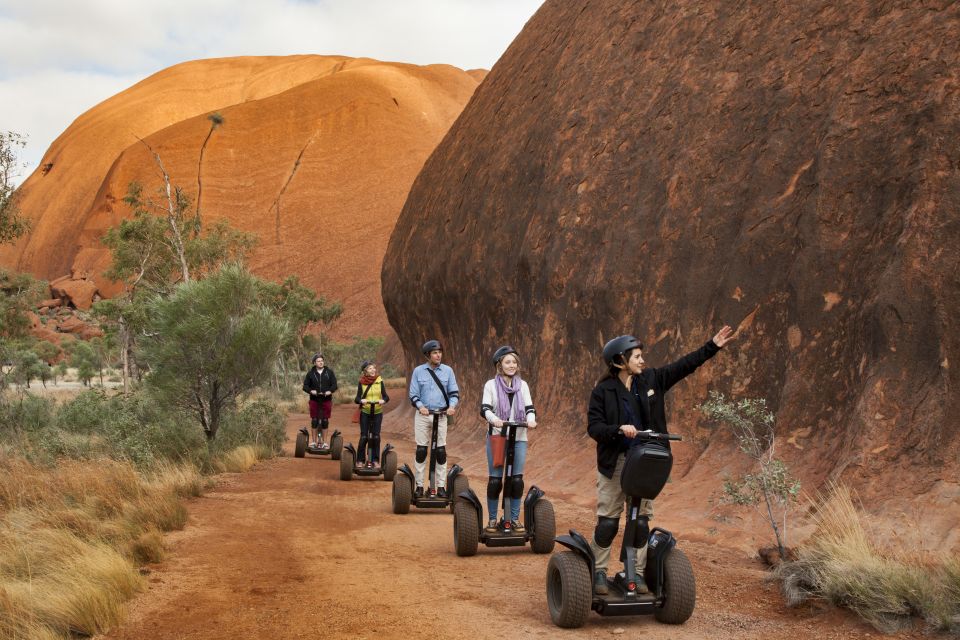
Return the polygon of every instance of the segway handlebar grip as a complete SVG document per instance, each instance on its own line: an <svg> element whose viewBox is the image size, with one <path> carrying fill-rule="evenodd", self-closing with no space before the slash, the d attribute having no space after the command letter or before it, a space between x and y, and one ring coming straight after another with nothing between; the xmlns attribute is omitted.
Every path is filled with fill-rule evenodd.
<svg viewBox="0 0 960 640"><path fill-rule="evenodd" d="M659 440L680 441L682 440L682 436L678 434L669 434L657 432L651 430L637 431L637 437L652 440Z"/></svg>

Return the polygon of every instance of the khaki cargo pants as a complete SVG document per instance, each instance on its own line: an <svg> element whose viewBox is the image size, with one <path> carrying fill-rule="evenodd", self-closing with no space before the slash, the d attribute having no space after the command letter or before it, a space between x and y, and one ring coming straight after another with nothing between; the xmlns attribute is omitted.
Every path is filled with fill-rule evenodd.
<svg viewBox="0 0 960 640"><path fill-rule="evenodd" d="M627 498L620 485L620 478L625 461L625 454L621 453L618 457L612 478L608 478L597 471L597 517L619 518L627 505ZM607 570L611 553L611 547L600 547L593 538L590 545L596 560L595 570ZM646 565L647 547L645 544L642 548L638 548L636 558L636 566L638 574L642 576ZM653 501L644 499L641 503L639 515L653 518Z"/></svg>

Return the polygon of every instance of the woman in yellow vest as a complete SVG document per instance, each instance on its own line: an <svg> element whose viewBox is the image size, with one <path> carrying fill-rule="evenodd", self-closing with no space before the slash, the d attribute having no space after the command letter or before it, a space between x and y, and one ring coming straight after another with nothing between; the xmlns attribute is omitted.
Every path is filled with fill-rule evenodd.
<svg viewBox="0 0 960 640"><path fill-rule="evenodd" d="M380 461L380 435L383 413L383 406L389 399L381 376L378 375L376 364L365 360L361 366L361 374L354 403L360 405L360 425L361 435L358 446L356 463L358 467L374 468L378 466ZM369 461L366 454L368 446L370 450Z"/></svg>

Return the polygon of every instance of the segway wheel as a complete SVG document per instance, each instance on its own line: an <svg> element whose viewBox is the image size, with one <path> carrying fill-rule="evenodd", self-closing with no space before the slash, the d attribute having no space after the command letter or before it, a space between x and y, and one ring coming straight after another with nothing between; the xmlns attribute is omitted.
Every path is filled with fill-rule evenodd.
<svg viewBox="0 0 960 640"><path fill-rule="evenodd" d="M464 500L456 500L454 504L454 539L456 554L461 557L468 557L476 554L479 540L479 528L476 511L470 503Z"/></svg>
<svg viewBox="0 0 960 640"><path fill-rule="evenodd" d="M669 551L664 563L664 583L663 587L664 603L662 607L655 610L654 615L659 622L667 624L682 624L688 620L694 610L696 598L696 590L695 579L691 564L683 551L675 547Z"/></svg>
<svg viewBox="0 0 960 640"><path fill-rule="evenodd" d="M531 550L535 553L542 554L552 552L555 545L556 527L554 510L551 501L541 498L534 506L534 533L531 543Z"/></svg>
<svg viewBox="0 0 960 640"><path fill-rule="evenodd" d="M412 499L412 487L409 478L404 474L400 474L393 477L392 496L392 501L393 513L398 514L407 514L410 508Z"/></svg>
<svg viewBox="0 0 960 640"><path fill-rule="evenodd" d="M298 432L296 439L295 448L295 457L300 458L304 458L308 441L308 436L302 432Z"/></svg>
<svg viewBox="0 0 960 640"><path fill-rule="evenodd" d="M589 566L584 558L572 551L563 551L550 557L547 570L546 579L547 601L550 615L554 624L562 628L578 628L583 626L591 610L592 598L592 585Z"/></svg>
<svg viewBox="0 0 960 640"><path fill-rule="evenodd" d="M333 460L340 460L341 458L343 446L343 439L341 435L337 434L332 437L330 441L330 455Z"/></svg>
<svg viewBox="0 0 960 640"><path fill-rule="evenodd" d="M451 513L455 513L455 506L458 502L457 497L461 493L467 491L469 488L469 482L465 475L459 473L454 479L452 489L452 493L450 493L450 497L451 501L450 506Z"/></svg>
<svg viewBox="0 0 960 640"><path fill-rule="evenodd" d="M348 481L352 480L354 459L353 453L349 450L344 450L341 452L340 465L340 480Z"/></svg>
<svg viewBox="0 0 960 640"><path fill-rule="evenodd" d="M396 477L397 469L397 456L396 451L390 450L383 455L382 467L383 477L384 481L391 481Z"/></svg>

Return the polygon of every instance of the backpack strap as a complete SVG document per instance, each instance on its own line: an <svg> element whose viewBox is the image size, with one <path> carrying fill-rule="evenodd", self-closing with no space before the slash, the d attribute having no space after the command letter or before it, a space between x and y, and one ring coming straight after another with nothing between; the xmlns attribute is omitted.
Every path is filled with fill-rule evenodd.
<svg viewBox="0 0 960 640"><path fill-rule="evenodd" d="M444 399L446 406L443 408L445 409L449 408L449 398L444 386L436 374L433 369L427 366L427 370L430 375L433 379L440 391Z"/></svg>

